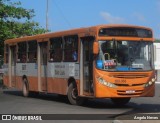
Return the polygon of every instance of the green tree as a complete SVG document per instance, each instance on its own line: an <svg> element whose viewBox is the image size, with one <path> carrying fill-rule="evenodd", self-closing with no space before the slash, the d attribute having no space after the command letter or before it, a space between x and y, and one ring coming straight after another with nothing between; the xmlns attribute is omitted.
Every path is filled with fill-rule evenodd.
<svg viewBox="0 0 160 123"><path fill-rule="evenodd" d="M34 11L33 9L29 10L21 7L21 2L11 2L11 0L0 0L0 55L3 55L4 40L12 38L15 38L28 35L27 36L44 33L46 32L46 30L40 27L39 28L39 23L35 22L32 20L35 15L34 16Z"/></svg>
<svg viewBox="0 0 160 123"><path fill-rule="evenodd" d="M160 42L160 39L155 39L155 42Z"/></svg>

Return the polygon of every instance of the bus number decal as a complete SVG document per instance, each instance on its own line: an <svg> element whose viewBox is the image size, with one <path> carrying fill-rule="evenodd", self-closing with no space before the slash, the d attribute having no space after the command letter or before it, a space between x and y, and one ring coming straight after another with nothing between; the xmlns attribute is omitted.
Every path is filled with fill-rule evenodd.
<svg viewBox="0 0 160 123"><path fill-rule="evenodd" d="M75 64L69 64L69 76L75 76Z"/></svg>
<svg viewBox="0 0 160 123"><path fill-rule="evenodd" d="M22 70L26 70L26 65L22 65Z"/></svg>
<svg viewBox="0 0 160 123"><path fill-rule="evenodd" d="M126 83L126 80L124 79L118 79L114 81L117 83Z"/></svg>
<svg viewBox="0 0 160 123"><path fill-rule="evenodd" d="M52 72L52 77L56 77L61 78L62 77L63 78L67 78L73 76L71 77L76 77L78 80L79 76L79 65L74 64L76 63L72 63L60 64L56 63L55 65L54 63L54 69L50 70L53 71L54 70L53 74Z"/></svg>
<svg viewBox="0 0 160 123"><path fill-rule="evenodd" d="M58 64L56 65L55 66L55 75L56 77L65 76L65 65L64 64L60 65L62 64Z"/></svg>

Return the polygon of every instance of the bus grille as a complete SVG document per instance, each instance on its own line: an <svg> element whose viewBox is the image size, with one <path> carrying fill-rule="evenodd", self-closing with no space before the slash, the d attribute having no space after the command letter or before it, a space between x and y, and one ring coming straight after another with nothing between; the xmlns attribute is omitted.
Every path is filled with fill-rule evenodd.
<svg viewBox="0 0 160 123"><path fill-rule="evenodd" d="M131 85L127 84L121 84L113 83L117 86L125 87L132 86L144 86L145 83L135 84L129 84Z"/></svg>
<svg viewBox="0 0 160 123"><path fill-rule="evenodd" d="M133 79L142 78L149 77L149 75L144 73L139 73L141 74L135 73L137 74L129 73L113 73L115 74L111 73L113 74L109 74L109 77L120 78L129 79Z"/></svg>

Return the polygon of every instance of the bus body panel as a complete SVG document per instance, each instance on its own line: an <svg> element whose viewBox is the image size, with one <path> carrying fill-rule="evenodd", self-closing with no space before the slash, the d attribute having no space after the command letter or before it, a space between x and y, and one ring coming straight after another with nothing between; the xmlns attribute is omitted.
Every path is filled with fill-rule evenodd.
<svg viewBox="0 0 160 123"><path fill-rule="evenodd" d="M144 87L144 85L152 80L155 76L154 70L148 71L138 71L134 72L128 71L123 72L107 71L101 70L96 68L96 60L97 54L93 54L93 67L90 67L92 71L92 85L85 85L85 78L84 69L88 69L84 64L84 56L88 56L88 48L82 45L89 41L96 42L103 40L107 41L112 40L136 41L143 42L143 41L152 42L155 40L152 38L135 37L109 36L99 36L99 30L102 28L108 28L117 27L126 28L126 27L147 29L147 30L153 31L149 28L139 26L121 25L100 25L92 27L76 29L72 30L53 33L42 34L40 35L30 36L19 38L6 40L4 43L9 46L9 53L5 52L5 62L8 54L8 62L6 62L6 71L3 78L4 84L8 87L15 87L22 90L23 79L24 75L27 79L29 84L29 91L52 93L67 95L68 89L68 84L70 79L72 80L74 79L77 86L79 96L97 98L131 97L141 97L154 96L155 88L155 83L148 87ZM78 37L78 60L75 62L67 62L63 61L55 62L51 61L50 56L50 38L62 37L64 43L64 36L77 35ZM34 63L29 63L27 60L26 63L20 63L17 55L15 55L17 62L13 67L11 63L12 62L11 53L12 46L18 48L18 43L23 42L29 42L33 40L37 42L37 61ZM115 88L109 87L100 83L99 78L117 86ZM42 48L46 48L46 63L42 65L42 61L43 52ZM93 86L89 91L85 91L86 86ZM84 55L84 48L86 48L85 51L87 55ZM45 47L41 47L44 43ZM62 54L64 55L65 49ZM91 41L90 37L93 37ZM138 78L134 77L138 75ZM13 81L15 76L15 81ZM15 50L18 52L18 49ZM12 75L15 75L13 78ZM98 46L95 48L99 48Z"/></svg>
<svg viewBox="0 0 160 123"><path fill-rule="evenodd" d="M66 79L60 78L50 78L49 76L48 81L47 86L48 84L47 91L49 93L55 93L59 94L66 95L68 83Z"/></svg>
<svg viewBox="0 0 160 123"><path fill-rule="evenodd" d="M97 82L96 90L97 88L95 96L97 98L112 98L116 97L114 98L122 97L120 98L129 97L133 98L136 97L153 97L155 94L155 84L154 84L151 86L147 88L139 87L129 87L127 88L125 87L117 89L107 88L104 86L98 83ZM136 91L133 93L127 94L126 91ZM117 91L120 91L118 95L117 92Z"/></svg>
<svg viewBox="0 0 160 123"><path fill-rule="evenodd" d="M3 75L3 84L7 87L9 87L9 76L7 75Z"/></svg>

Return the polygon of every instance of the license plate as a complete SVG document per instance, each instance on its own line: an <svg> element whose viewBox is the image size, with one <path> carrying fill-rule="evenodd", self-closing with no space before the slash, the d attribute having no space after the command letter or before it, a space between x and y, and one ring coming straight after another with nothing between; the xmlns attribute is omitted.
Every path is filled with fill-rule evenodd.
<svg viewBox="0 0 160 123"><path fill-rule="evenodd" d="M135 93L135 90L127 90L126 93L129 94Z"/></svg>

